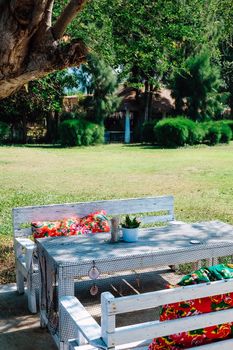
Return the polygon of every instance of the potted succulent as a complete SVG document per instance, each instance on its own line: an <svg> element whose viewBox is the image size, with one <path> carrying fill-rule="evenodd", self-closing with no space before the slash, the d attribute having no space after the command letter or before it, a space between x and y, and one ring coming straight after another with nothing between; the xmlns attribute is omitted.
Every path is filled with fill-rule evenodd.
<svg viewBox="0 0 233 350"><path fill-rule="evenodd" d="M123 240L126 242L135 242L138 240L138 236L139 228L141 222L135 217L131 219L128 214L125 218L125 221L121 224L122 228Z"/></svg>

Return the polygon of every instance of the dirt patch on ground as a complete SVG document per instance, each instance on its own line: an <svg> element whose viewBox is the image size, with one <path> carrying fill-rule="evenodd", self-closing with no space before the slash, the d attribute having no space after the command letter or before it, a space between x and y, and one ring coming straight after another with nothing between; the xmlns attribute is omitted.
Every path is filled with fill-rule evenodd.
<svg viewBox="0 0 233 350"><path fill-rule="evenodd" d="M15 260L14 256L13 243L11 239L4 237L1 236L0 239L0 284L3 284L15 282Z"/></svg>

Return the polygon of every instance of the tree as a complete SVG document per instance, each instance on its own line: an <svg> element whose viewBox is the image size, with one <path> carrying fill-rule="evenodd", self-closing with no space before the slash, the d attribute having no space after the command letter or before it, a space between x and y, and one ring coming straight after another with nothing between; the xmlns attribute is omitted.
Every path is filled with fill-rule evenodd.
<svg viewBox="0 0 233 350"><path fill-rule="evenodd" d="M216 51L217 43L213 32L217 30L219 26L215 14L217 0L203 1L197 0L168 1L160 0L155 1L147 0L133 0L129 1L115 0L110 0L108 3L108 9L112 22L112 31L114 40L115 56L116 65L121 65L125 74L129 73L129 80L136 85L144 86L145 95L144 116L145 120L150 119L150 109L152 96L162 82L166 82L173 71L180 69L187 58L192 54L199 53L204 45L212 52L213 56L217 55Z"/></svg>
<svg viewBox="0 0 233 350"><path fill-rule="evenodd" d="M223 29L221 33L219 46L221 51L221 61L220 63L222 76L225 82L226 86L226 90L229 92L228 101L231 111L231 117L233 114L233 20L232 22L233 14L233 2L230 0L220 0L218 8L218 14L219 20L221 20L223 24Z"/></svg>
<svg viewBox="0 0 233 350"><path fill-rule="evenodd" d="M64 36L66 29L69 24L81 10L87 0L80 0L60 1L59 4L65 4L59 13L55 13L56 19L52 20L54 0L0 0L0 31L1 35L0 56L0 99L5 98L32 80L38 79L52 72L71 66L79 66L85 59L87 52L87 48L83 40L79 39L72 40L66 35Z"/></svg>
<svg viewBox="0 0 233 350"><path fill-rule="evenodd" d="M203 120L209 117L216 117L223 109L223 103L225 95L220 92L222 86L222 82L220 78L220 71L218 67L211 64L209 54L205 52L198 55L189 57L183 69L179 72L175 74L172 89L172 96L175 98L176 110L178 114L183 114L185 112L192 120Z"/></svg>
<svg viewBox="0 0 233 350"><path fill-rule="evenodd" d="M64 88L70 88L77 87L77 80L75 75L64 70L52 73L45 77L36 81L29 82L26 90L24 87L11 96L1 101L0 120L10 123L12 127L17 126L22 130L22 138L16 141L27 142L27 123L30 122L42 124L46 118L47 131L46 138L47 142L55 142L57 135L58 113L61 112L64 93Z"/></svg>
<svg viewBox="0 0 233 350"><path fill-rule="evenodd" d="M89 94L83 101L83 106L87 111L87 117L89 120L99 124L102 124L105 118L109 116L116 111L120 103L120 99L117 95L117 91L118 83L117 75L110 66L108 66L103 60L99 60L97 56L92 54L88 56L87 64L81 66L81 68L78 72L78 77L81 89Z"/></svg>

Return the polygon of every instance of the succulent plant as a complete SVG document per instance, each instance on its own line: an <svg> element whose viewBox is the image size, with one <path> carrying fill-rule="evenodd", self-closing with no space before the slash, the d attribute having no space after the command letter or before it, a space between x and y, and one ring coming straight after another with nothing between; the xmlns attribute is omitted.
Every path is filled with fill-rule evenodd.
<svg viewBox="0 0 233 350"><path fill-rule="evenodd" d="M122 228L138 228L141 223L136 217L135 217L131 219L129 215L126 215L125 220L122 224L121 223Z"/></svg>

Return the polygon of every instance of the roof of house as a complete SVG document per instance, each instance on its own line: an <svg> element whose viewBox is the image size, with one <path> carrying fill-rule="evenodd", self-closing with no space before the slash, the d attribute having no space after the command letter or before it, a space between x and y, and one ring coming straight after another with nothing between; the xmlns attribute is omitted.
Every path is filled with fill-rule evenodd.
<svg viewBox="0 0 233 350"><path fill-rule="evenodd" d="M119 93L119 97L122 97L122 101L120 105L119 110L124 110L128 109L131 111L137 111L140 109L141 105L140 101L143 97L144 91L138 91L137 89L130 87L122 87ZM175 102L171 95L171 91L170 90L165 88L162 88L157 91L153 92L152 105L152 111L159 113L170 112L175 106ZM137 100L137 93L140 96Z"/></svg>
<svg viewBox="0 0 233 350"><path fill-rule="evenodd" d="M144 91L136 89L137 88L121 86L119 89L118 96L122 98L122 100L118 111L124 111L127 109L131 111L131 112L135 112L140 110L142 106L142 102ZM162 88L157 91L153 92L152 105L152 113L168 113L172 111L175 106L175 102L171 95L171 90L164 88ZM76 95L72 96L64 96L63 101L64 108L68 110L79 102L79 97Z"/></svg>

